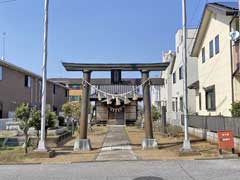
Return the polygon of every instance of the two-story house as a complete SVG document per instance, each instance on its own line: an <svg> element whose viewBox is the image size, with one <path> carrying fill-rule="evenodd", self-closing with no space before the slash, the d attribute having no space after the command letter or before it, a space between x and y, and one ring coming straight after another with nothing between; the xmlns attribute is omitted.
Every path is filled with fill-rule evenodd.
<svg viewBox="0 0 240 180"><path fill-rule="evenodd" d="M169 65L165 71L161 72L161 78L164 79L164 84L161 88L160 90L160 94L161 106L166 106L167 114L167 119L168 123L173 124L175 124L174 120L172 118L172 81L172 71L176 56L175 52L172 52L170 51L163 54L163 62L169 62Z"/></svg>
<svg viewBox="0 0 240 180"><path fill-rule="evenodd" d="M205 7L202 17L201 22L191 54L192 56L197 58L198 68L198 81L194 82L190 87L196 90L196 110L199 115L218 115L231 116L231 104L236 101L240 101L240 78L239 61L240 63L238 52L239 42L234 42L230 40L230 32L238 30L239 23L239 19L237 15L238 11L238 2L226 2L224 3L208 3Z"/></svg>
<svg viewBox="0 0 240 180"><path fill-rule="evenodd" d="M165 86L162 93L161 98L163 101L164 97L167 101L167 118L168 122L172 124L179 125L181 121L181 116L183 113L183 84L184 73L183 68L183 63L184 61L182 53L183 53L183 36L182 29L179 29L175 36L175 43L176 53L174 53L174 56L168 53L164 55L164 59L169 59L170 63L169 67L166 71L162 73L162 76L165 80ZM187 84L190 85L198 79L198 74L197 63L196 58L190 56L192 47L197 33L197 29L187 29L187 45L188 49L187 54L187 73L188 77L187 80ZM189 114L195 114L196 112L195 103L196 105L195 98L195 90L189 89L188 92L188 106Z"/></svg>
<svg viewBox="0 0 240 180"><path fill-rule="evenodd" d="M32 106L41 107L41 78L39 75L17 66L6 61L0 60L0 118L4 118L13 117L15 109L22 103L27 103ZM47 80L47 104L50 105L51 109L56 112L60 112L63 104L67 102L68 96L68 88L60 84Z"/></svg>

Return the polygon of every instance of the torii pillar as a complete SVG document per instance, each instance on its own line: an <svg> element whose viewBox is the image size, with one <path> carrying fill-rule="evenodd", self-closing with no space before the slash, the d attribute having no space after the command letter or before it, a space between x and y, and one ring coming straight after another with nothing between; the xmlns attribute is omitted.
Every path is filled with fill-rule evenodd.
<svg viewBox="0 0 240 180"><path fill-rule="evenodd" d="M147 70L142 70L142 83L144 83L143 86L143 91L144 109L144 121L145 137L142 143L142 147L143 149L154 148L158 148L158 144L156 139L154 139L153 134L153 130L151 112L151 106L150 89L150 85L149 81L147 81L149 78L149 71Z"/></svg>
<svg viewBox="0 0 240 180"><path fill-rule="evenodd" d="M79 135L74 144L74 151L87 151L91 150L91 146L90 139L87 138L88 122L88 116L89 104L90 88L89 84L85 83L87 82L85 81L90 82L91 71L87 70L85 71L83 71L83 89L81 105L81 114L79 123L80 125L79 131Z"/></svg>

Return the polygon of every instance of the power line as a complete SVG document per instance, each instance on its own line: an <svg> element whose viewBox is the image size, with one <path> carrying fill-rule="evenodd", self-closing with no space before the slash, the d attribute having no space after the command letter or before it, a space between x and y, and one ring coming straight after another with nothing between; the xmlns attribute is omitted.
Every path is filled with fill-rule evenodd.
<svg viewBox="0 0 240 180"><path fill-rule="evenodd" d="M13 2L18 0L3 0L5 1L0 1L0 4Z"/></svg>
<svg viewBox="0 0 240 180"><path fill-rule="evenodd" d="M187 48L187 52L189 52L190 49L193 41L195 40L195 36L196 36L200 26L201 21L200 23L201 19L198 20L198 25L196 29L195 30L194 35L193 33L193 38L189 43ZM197 8L195 8L195 12L193 16L191 17L195 17L197 11L200 6L200 4L201 0L199 0L198 3ZM206 3L207 5L207 0Z"/></svg>
<svg viewBox="0 0 240 180"><path fill-rule="evenodd" d="M194 14L193 15L190 19L189 24L188 22L189 26L195 18L195 17L200 6L200 4L201 0L198 0L198 1L194 10Z"/></svg>

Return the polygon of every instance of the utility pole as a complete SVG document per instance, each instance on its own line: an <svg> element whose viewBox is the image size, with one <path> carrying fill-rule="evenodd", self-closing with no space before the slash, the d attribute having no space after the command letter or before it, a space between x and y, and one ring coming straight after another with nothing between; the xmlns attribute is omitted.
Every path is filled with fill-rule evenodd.
<svg viewBox="0 0 240 180"><path fill-rule="evenodd" d="M2 41L3 40L2 44L3 42L2 47L2 54L3 52L2 56L2 60L5 60L5 45L6 41L5 43L6 39L6 32L3 32L2 37L3 35L2 39L3 37Z"/></svg>
<svg viewBox="0 0 240 180"><path fill-rule="evenodd" d="M182 26L183 36L183 55L182 53L184 65L183 66L184 75L183 82L183 92L184 111L184 140L183 145L181 151L186 152L192 151L190 142L189 138L188 125L188 96L187 79L187 44L186 38L187 40L186 21L187 23L186 10L186 0L182 0L182 22L183 28Z"/></svg>
<svg viewBox="0 0 240 180"><path fill-rule="evenodd" d="M238 15L239 25L238 30L240 33L240 0L238 0ZM238 59L239 57L238 61L240 64L240 39L239 37L238 42L239 51L238 54L239 52ZM239 66L239 68L240 68L240 67Z"/></svg>
<svg viewBox="0 0 240 180"><path fill-rule="evenodd" d="M41 107L41 133L40 140L38 144L38 147L36 151L47 152L48 150L46 146L45 137L45 132L46 110L46 94L47 76L47 63L48 45L48 12L49 0L45 0L44 15L44 40L43 53L43 57L42 76L42 82Z"/></svg>

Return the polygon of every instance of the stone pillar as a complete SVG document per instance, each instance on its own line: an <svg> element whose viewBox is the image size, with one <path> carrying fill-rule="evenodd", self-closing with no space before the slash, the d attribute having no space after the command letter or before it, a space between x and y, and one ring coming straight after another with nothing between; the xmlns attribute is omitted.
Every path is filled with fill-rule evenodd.
<svg viewBox="0 0 240 180"><path fill-rule="evenodd" d="M82 89L81 108L81 114L79 123L80 123L79 133L79 137L76 140L74 146L74 151L87 151L91 150L91 144L89 139L87 139L88 120L88 112L89 102L90 90L90 86L84 81L90 82L91 71L84 71L83 74L83 85Z"/></svg>
<svg viewBox="0 0 240 180"><path fill-rule="evenodd" d="M153 129L152 125L151 110L151 105L150 88L150 84L151 83L147 82L143 84L143 91L144 109L144 121L145 137L142 143L142 147L143 149L152 148L157 148L158 146L156 139L153 138ZM149 77L149 71L142 71L142 82L145 82Z"/></svg>

